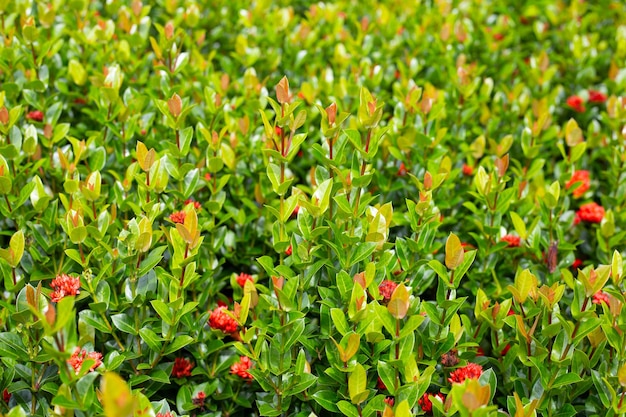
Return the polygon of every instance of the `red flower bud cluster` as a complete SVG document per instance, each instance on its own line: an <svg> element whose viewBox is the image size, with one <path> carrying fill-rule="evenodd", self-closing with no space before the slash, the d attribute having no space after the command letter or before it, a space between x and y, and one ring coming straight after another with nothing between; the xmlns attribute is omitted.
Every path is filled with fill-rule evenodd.
<svg viewBox="0 0 626 417"><path fill-rule="evenodd" d="M102 354L98 352L88 352L78 347L76 347L71 357L67 362L74 370L77 375L78 375L85 359L90 359L96 361L89 369L90 373L102 364Z"/></svg>
<svg viewBox="0 0 626 417"><path fill-rule="evenodd" d="M572 96L571 96L567 99L566 104L573 110L580 113L584 112L586 109L584 105L584 101L581 97L574 95Z"/></svg>
<svg viewBox="0 0 626 417"><path fill-rule="evenodd" d="M448 381L452 383L462 383L466 378L474 379L478 379L482 373L482 366L474 363L469 363L464 367L460 368L451 373Z"/></svg>
<svg viewBox="0 0 626 417"><path fill-rule="evenodd" d="M236 278L236 280L239 286L243 288L245 285L246 281L250 281L254 284L254 280L252 276L248 274L241 272Z"/></svg>
<svg viewBox="0 0 626 417"><path fill-rule="evenodd" d="M509 234L502 237L501 240L508 243L508 247L518 247L520 246L520 242L521 240L519 236Z"/></svg>
<svg viewBox="0 0 626 417"><path fill-rule="evenodd" d="M171 375L175 378L181 378L191 376L191 372L194 366L188 359L184 358L175 358L174 366Z"/></svg>
<svg viewBox="0 0 626 417"><path fill-rule="evenodd" d="M592 302L595 304L600 304L603 302L607 304L608 305L610 300L608 294L602 291L599 291L593 295Z"/></svg>
<svg viewBox="0 0 626 417"><path fill-rule="evenodd" d="M432 414L432 401L430 397L434 397L439 398L443 403L445 400L445 396L441 393L434 394L430 393L424 393L424 395L418 400L418 404L424 412L428 414Z"/></svg>
<svg viewBox="0 0 626 417"><path fill-rule="evenodd" d="M595 90L589 90L588 92L589 98L589 102L594 103L602 103L606 101L607 100L607 96L603 93L599 91Z"/></svg>
<svg viewBox="0 0 626 417"><path fill-rule="evenodd" d="M604 217L605 211L603 207L594 202L590 203L584 204L583 203L577 212L575 217L574 224L580 223L581 221L591 223L600 223Z"/></svg>
<svg viewBox="0 0 626 417"><path fill-rule="evenodd" d="M392 281L388 280L384 280L379 286L379 292L383 297L383 301L389 301L398 284Z"/></svg>
<svg viewBox="0 0 626 417"><path fill-rule="evenodd" d="M186 216L186 213L183 211L179 211L171 214L169 217L172 222L177 223L183 224L185 220Z"/></svg>
<svg viewBox="0 0 626 417"><path fill-rule="evenodd" d="M231 374L239 376L241 378L251 380L254 378L248 371L252 365L251 359L245 356L241 356L240 361L233 364L230 369Z"/></svg>
<svg viewBox="0 0 626 417"><path fill-rule="evenodd" d="M575 183L580 183L573 191L573 196L576 198L583 196L586 191L590 188L590 176L589 171L585 170L576 170L573 174L570 180L566 184L567 189L571 188Z"/></svg>
<svg viewBox="0 0 626 417"><path fill-rule="evenodd" d="M230 315L225 312L229 310L224 306L219 306L211 312L209 319L209 326L214 329L219 330L227 334L232 334L237 332L238 328L238 324L236 320Z"/></svg>
<svg viewBox="0 0 626 417"><path fill-rule="evenodd" d="M37 110L27 113L26 118L26 119L39 122L43 121L44 115L44 114L42 111Z"/></svg>
<svg viewBox="0 0 626 417"><path fill-rule="evenodd" d="M72 277L66 274L60 274L49 284L54 291L50 295L52 302L58 302L66 296L71 296L80 294L80 279L77 277Z"/></svg>
<svg viewBox="0 0 626 417"><path fill-rule="evenodd" d="M202 206L198 201L195 201L190 198L191 199L187 199L184 203L185 206L189 204L193 204L195 209L198 210L200 210Z"/></svg>

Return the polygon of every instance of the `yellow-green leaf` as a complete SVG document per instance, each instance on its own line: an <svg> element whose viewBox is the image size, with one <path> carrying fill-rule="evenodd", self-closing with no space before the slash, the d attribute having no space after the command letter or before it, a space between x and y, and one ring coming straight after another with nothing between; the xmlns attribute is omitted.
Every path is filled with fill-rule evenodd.
<svg viewBox="0 0 626 417"><path fill-rule="evenodd" d="M106 372L101 381L102 401L104 412L106 417L131 417L134 413L134 401L130 390L126 382L118 375L112 372Z"/></svg>
<svg viewBox="0 0 626 417"><path fill-rule="evenodd" d="M456 269L463 261L464 257L464 250L462 246L459 238L453 233L451 233L448 238L446 242L446 246L445 261L447 267L452 270Z"/></svg>
<svg viewBox="0 0 626 417"><path fill-rule="evenodd" d="M358 404L363 401L362 397L364 392L366 392L367 378L366 372L364 368L361 364L357 363L354 370L350 375L348 381L349 394L352 402L355 404Z"/></svg>

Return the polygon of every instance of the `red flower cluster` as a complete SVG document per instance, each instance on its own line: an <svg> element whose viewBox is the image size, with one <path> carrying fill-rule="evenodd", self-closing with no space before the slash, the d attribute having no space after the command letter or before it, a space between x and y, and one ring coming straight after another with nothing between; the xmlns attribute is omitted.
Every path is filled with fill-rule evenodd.
<svg viewBox="0 0 626 417"><path fill-rule="evenodd" d="M521 238L518 236L507 234L501 238L501 241L507 242L509 247L519 247L520 245Z"/></svg>
<svg viewBox="0 0 626 417"><path fill-rule="evenodd" d="M387 388L386 386L380 377L380 375L377 380L377 389L382 390L386 390Z"/></svg>
<svg viewBox="0 0 626 417"><path fill-rule="evenodd" d="M574 224L578 224L582 221L590 223L600 223L604 217L605 211L603 207L594 202L590 203L584 204L583 203L577 212L575 217Z"/></svg>
<svg viewBox="0 0 626 417"><path fill-rule="evenodd" d="M233 364L230 369L231 374L239 376L240 378L252 380L253 376L248 372L252 365L250 358L244 356L240 356L240 361Z"/></svg>
<svg viewBox="0 0 626 417"><path fill-rule="evenodd" d="M189 204L193 204L195 209L198 210L200 210L202 206L198 201L195 201L191 199L187 199L184 203L185 206Z"/></svg>
<svg viewBox="0 0 626 417"><path fill-rule="evenodd" d="M473 167L469 165L463 163L462 172L465 176L471 176L473 173Z"/></svg>
<svg viewBox="0 0 626 417"><path fill-rule="evenodd" d="M232 334L237 332L238 328L238 324L236 320L230 315L225 312L228 310L226 306L219 306L211 312L209 319L209 326L214 329L220 330L227 334Z"/></svg>
<svg viewBox="0 0 626 417"><path fill-rule="evenodd" d="M388 405L389 407L393 407L395 403L395 401L394 397L389 396L384 399L384 403Z"/></svg>
<svg viewBox="0 0 626 417"><path fill-rule="evenodd" d="M593 295L592 302L595 304L600 304L603 302L607 304L608 306L609 302L609 298L608 294L602 291L598 291L597 293Z"/></svg>
<svg viewBox="0 0 626 417"><path fill-rule="evenodd" d="M174 378L181 378L191 376L191 372L193 368L193 364L189 360L185 358L175 358L174 365L171 374Z"/></svg>
<svg viewBox="0 0 626 417"><path fill-rule="evenodd" d="M434 397L439 398L443 403L445 400L444 394L440 393L435 394L429 393L424 393L424 394L418 401L418 403L421 408L425 413L432 414L432 401L429 397Z"/></svg>
<svg viewBox="0 0 626 417"><path fill-rule="evenodd" d="M236 280L239 286L243 288L245 285L246 281L250 281L254 284L254 280L252 276L248 274L241 272L236 278Z"/></svg>
<svg viewBox="0 0 626 417"><path fill-rule="evenodd" d="M407 170L405 164L402 162L397 172L397 176L404 176L407 174Z"/></svg>
<svg viewBox="0 0 626 417"><path fill-rule="evenodd" d="M579 184L573 191L574 198L578 198L584 195L584 194L590 187L590 176L589 171L585 170L578 170L574 172L571 178L566 184L566 189L568 189L578 182Z"/></svg>
<svg viewBox="0 0 626 417"><path fill-rule="evenodd" d="M474 379L478 379L482 373L482 366L474 363L469 363L464 367L460 368L451 373L448 381L452 383L462 383L466 378Z"/></svg>
<svg viewBox="0 0 626 417"><path fill-rule="evenodd" d="M3 401L8 404L8 403L10 400L12 395L7 391L9 390L5 388L3 391Z"/></svg>
<svg viewBox="0 0 626 417"><path fill-rule="evenodd" d="M171 214L169 217L172 222L177 223L183 224L185 220L186 216L186 213L183 211L179 211Z"/></svg>
<svg viewBox="0 0 626 417"><path fill-rule="evenodd" d="M392 281L388 280L384 280L379 286L379 292L383 297L383 301L389 301L398 284Z"/></svg>
<svg viewBox="0 0 626 417"><path fill-rule="evenodd" d="M49 284L54 291L50 295L52 302L58 302L66 296L71 296L76 295L80 293L80 279L77 277L72 277L66 274L60 274Z"/></svg>
<svg viewBox="0 0 626 417"><path fill-rule="evenodd" d="M157 412L156 417L174 417L174 413L173 415L171 412L168 412L164 413L158 413Z"/></svg>
<svg viewBox="0 0 626 417"><path fill-rule="evenodd" d="M572 263L571 268L575 270L576 270L582 266L583 265L583 261L580 259L576 258L574 262Z"/></svg>
<svg viewBox="0 0 626 417"><path fill-rule="evenodd" d="M583 99L580 97L575 95L569 97L566 102L569 107L575 111L581 113L585 111L586 110Z"/></svg>
<svg viewBox="0 0 626 417"><path fill-rule="evenodd" d="M89 369L90 373L102 364L102 354L98 352L87 352L78 347L76 347L71 357L67 362L74 369L76 374L78 375L85 359L90 359L96 361Z"/></svg>
<svg viewBox="0 0 626 417"><path fill-rule="evenodd" d="M287 256L291 256L292 255L292 251L293 249L291 244L285 251L285 253Z"/></svg>
<svg viewBox="0 0 626 417"><path fill-rule="evenodd" d="M44 115L44 114L42 111L37 110L27 113L26 118L26 119L39 122L43 121Z"/></svg>
<svg viewBox="0 0 626 417"><path fill-rule="evenodd" d="M589 98L589 102L594 103L602 103L606 101L607 100L607 96L601 92L596 90L589 90L588 92Z"/></svg>
<svg viewBox="0 0 626 417"><path fill-rule="evenodd" d="M205 401L206 395L203 391L201 391L194 397L192 399L192 403L196 406L202 407L203 406Z"/></svg>

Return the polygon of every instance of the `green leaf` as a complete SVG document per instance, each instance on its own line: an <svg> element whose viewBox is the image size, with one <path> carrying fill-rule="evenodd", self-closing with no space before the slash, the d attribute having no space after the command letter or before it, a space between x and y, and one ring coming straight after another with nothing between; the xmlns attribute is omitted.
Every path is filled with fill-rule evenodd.
<svg viewBox="0 0 626 417"><path fill-rule="evenodd" d="M29 355L25 346L20 336L14 333L4 332L0 334L0 356L1 356L18 360L25 362L29 360Z"/></svg>
<svg viewBox="0 0 626 417"><path fill-rule="evenodd" d="M342 413L346 416L351 417L359 417L359 414L357 409L356 406L344 400L337 402L337 406L341 412Z"/></svg>
<svg viewBox="0 0 626 417"><path fill-rule="evenodd" d="M364 401L367 397L368 392L366 391L367 379L367 375L365 370L363 366L358 362L353 371L350 375L348 379L348 385L350 398L353 404L359 404ZM365 398L363 398L363 393L366 392Z"/></svg>
<svg viewBox="0 0 626 417"><path fill-rule="evenodd" d="M158 353L161 349L162 343L164 339L158 337L156 333L149 328L145 327L139 330L139 334L144 342L148 345L151 350Z"/></svg>
<svg viewBox="0 0 626 417"><path fill-rule="evenodd" d="M114 326L119 330L125 333L128 333L133 335L137 335L138 333L134 326L133 320L126 314L122 313L123 314L118 314L111 316L112 321Z"/></svg>
<svg viewBox="0 0 626 417"><path fill-rule="evenodd" d="M325 409L331 412L339 412L337 405L337 393L333 391L327 390L321 390L314 393L312 397L315 401Z"/></svg>
<svg viewBox="0 0 626 417"><path fill-rule="evenodd" d="M576 383L580 382L583 380L579 375L572 373L566 373L556 378L551 388L559 388L563 386L569 386Z"/></svg>
<svg viewBox="0 0 626 417"><path fill-rule="evenodd" d="M194 342L194 340L191 336L185 335L180 335L175 337L174 342L169 345L164 351L164 355L167 355L172 353Z"/></svg>

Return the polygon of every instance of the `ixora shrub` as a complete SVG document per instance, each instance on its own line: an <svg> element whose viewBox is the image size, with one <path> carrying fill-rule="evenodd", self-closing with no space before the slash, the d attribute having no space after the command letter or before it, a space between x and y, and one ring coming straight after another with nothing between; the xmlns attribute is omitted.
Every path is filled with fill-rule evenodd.
<svg viewBox="0 0 626 417"><path fill-rule="evenodd" d="M626 414L626 317L622 257L626 244L626 18L622 6L606 2L490 2L478 1L304 3L173 0L108 2L0 0L0 286L0 413L9 416L371 416L616 416Z"/></svg>

